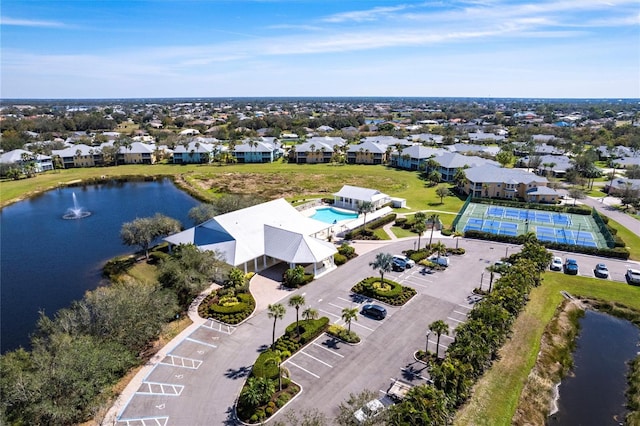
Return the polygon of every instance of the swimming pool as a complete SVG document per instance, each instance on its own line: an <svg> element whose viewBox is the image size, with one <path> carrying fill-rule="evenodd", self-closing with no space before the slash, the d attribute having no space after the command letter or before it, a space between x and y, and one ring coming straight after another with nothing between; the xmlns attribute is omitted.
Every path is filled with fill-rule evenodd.
<svg viewBox="0 0 640 426"><path fill-rule="evenodd" d="M331 224L339 222L344 220L355 219L358 217L358 213L351 213L343 211L338 210L331 207L326 207L324 208L318 208L315 214L310 217L313 219L318 220L327 223Z"/></svg>

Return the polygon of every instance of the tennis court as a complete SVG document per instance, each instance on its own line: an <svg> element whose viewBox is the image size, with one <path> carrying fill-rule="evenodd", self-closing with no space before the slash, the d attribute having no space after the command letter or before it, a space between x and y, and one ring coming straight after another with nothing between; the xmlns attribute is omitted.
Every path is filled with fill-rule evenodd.
<svg viewBox="0 0 640 426"><path fill-rule="evenodd" d="M540 241L544 241L600 248L608 247L605 238L601 233L592 216L584 215L490 205L491 204L469 203L457 223L456 229L462 231L475 230L500 235L515 236L533 232Z"/></svg>

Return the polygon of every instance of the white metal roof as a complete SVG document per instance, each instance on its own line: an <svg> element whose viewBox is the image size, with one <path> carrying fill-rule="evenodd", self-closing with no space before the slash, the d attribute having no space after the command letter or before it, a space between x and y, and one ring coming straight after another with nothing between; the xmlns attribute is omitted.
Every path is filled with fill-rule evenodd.
<svg viewBox="0 0 640 426"><path fill-rule="evenodd" d="M285 200L281 198L218 216L197 226L165 238L171 244L183 244L192 243L203 249L220 251L224 256L227 263L236 266L254 259L265 254L265 225L299 234L306 237L329 228L331 225L306 217L300 213ZM276 249L270 242L270 247Z"/></svg>

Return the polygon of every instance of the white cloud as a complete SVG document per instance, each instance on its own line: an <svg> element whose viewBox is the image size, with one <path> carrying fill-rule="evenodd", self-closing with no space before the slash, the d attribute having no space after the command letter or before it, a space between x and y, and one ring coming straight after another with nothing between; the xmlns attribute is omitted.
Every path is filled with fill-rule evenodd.
<svg viewBox="0 0 640 426"><path fill-rule="evenodd" d="M11 26L34 27L63 28L67 26L64 23L53 21L32 20L26 19L16 19L8 17L0 17L0 26Z"/></svg>

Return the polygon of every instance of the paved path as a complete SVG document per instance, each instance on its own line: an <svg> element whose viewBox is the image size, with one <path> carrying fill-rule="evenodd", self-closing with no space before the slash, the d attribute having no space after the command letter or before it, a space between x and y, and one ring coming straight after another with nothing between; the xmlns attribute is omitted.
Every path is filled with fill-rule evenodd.
<svg viewBox="0 0 640 426"><path fill-rule="evenodd" d="M611 197L606 197L596 198L588 197L580 201L584 204L594 208L600 213L611 218L635 234L640 236L640 221L626 214L619 211L612 205L617 198Z"/></svg>

